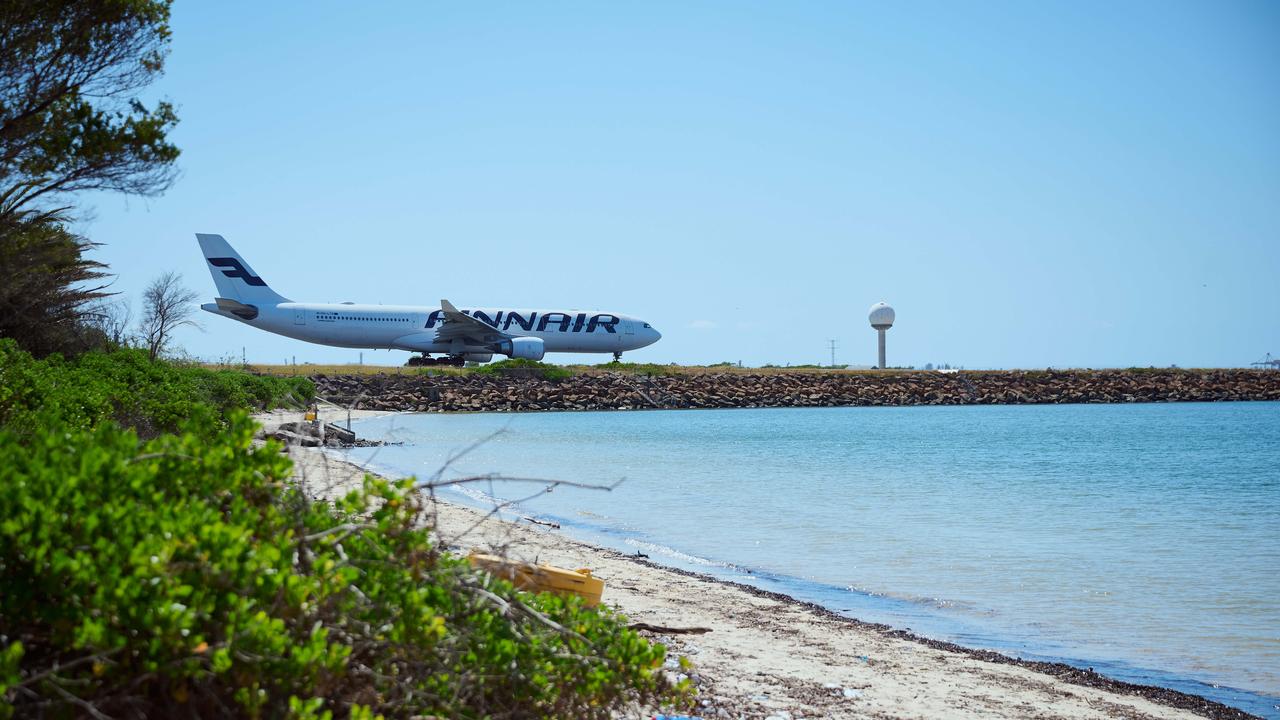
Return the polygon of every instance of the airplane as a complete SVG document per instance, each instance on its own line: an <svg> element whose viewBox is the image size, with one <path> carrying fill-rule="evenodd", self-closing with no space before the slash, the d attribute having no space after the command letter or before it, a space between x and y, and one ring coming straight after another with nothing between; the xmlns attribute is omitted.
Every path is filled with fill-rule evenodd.
<svg viewBox="0 0 1280 720"><path fill-rule="evenodd" d="M388 306L371 304L294 302L274 292L220 234L195 234L218 291L215 302L202 304L201 309L275 334L319 344L351 348L406 350L422 354L410 358L409 365L461 365L468 361L482 363L490 361L494 354L540 361L547 352L610 353L619 361L623 352L645 347L659 340L662 335L648 323L632 316L602 311L475 308L458 309L445 298L438 306Z"/></svg>

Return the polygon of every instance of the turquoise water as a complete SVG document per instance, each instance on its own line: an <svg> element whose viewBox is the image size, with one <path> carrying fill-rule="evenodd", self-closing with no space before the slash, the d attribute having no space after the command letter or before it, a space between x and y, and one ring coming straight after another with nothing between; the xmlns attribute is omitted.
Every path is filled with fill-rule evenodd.
<svg viewBox="0 0 1280 720"><path fill-rule="evenodd" d="M668 563L787 593L862 619L913 629L920 634L1029 657L1067 661L1127 680L1175 687L1271 716L1280 704L1280 403L784 409L511 414L397 415L357 423L362 434L406 443L398 446L350 451L351 457L390 472L431 477L459 450L494 435L449 466L443 478L493 473L620 486L609 492L563 488L522 503L516 512L562 522L566 532ZM468 486L462 498L472 503L527 497L539 485L487 482Z"/></svg>

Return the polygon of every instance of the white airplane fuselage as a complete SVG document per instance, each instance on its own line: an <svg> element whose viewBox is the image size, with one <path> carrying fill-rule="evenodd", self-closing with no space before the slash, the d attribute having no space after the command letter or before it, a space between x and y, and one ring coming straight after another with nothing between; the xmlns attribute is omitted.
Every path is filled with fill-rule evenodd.
<svg viewBox="0 0 1280 720"><path fill-rule="evenodd" d="M436 342L434 330L442 321L442 309L425 306L408 306L285 302L269 306L257 305L257 316L251 319L243 318L212 303L201 305L202 309L269 332L314 343L347 348L392 349L445 354L481 354L489 351L485 346ZM613 353L639 349L655 342L662 336L647 323L631 316L598 311L476 308L460 308L464 314L484 320L510 333L542 339L546 352Z"/></svg>
<svg viewBox="0 0 1280 720"><path fill-rule="evenodd" d="M602 311L489 308L458 309L444 299L439 307L295 302L276 293L220 235L196 234L218 292L215 302L201 305L204 310L273 333L313 343L350 348L387 349L447 355L452 361L487 361L494 354L538 360L547 352L620 354L652 344L662 337L650 324L632 316Z"/></svg>

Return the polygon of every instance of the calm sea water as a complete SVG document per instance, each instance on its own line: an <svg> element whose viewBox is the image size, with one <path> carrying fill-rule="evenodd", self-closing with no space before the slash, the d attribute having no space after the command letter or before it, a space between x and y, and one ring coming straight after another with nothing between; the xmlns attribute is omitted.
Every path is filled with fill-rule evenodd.
<svg viewBox="0 0 1280 720"><path fill-rule="evenodd" d="M620 486L610 492L562 488L522 503L517 512L560 522L570 534L677 565L813 600L849 615L968 645L1087 666L1126 680L1176 687L1273 717L1280 709L1280 403L1189 404L723 410L520 414L397 415L358 423L358 431L405 445L350 451L351 458L393 473L432 476L457 452L483 438L494 436L448 466L444 478L496 473ZM473 503L525 497L538 486L497 482L470 486L460 497Z"/></svg>

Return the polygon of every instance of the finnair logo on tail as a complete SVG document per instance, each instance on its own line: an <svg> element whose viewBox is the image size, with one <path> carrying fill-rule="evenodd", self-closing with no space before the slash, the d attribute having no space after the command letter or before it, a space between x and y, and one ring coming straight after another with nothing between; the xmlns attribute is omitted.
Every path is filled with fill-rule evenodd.
<svg viewBox="0 0 1280 720"><path fill-rule="evenodd" d="M248 285L255 286L265 286L266 284L261 278L253 275L246 270L239 260L233 258L208 258L209 263L217 267L226 268L232 268L223 270L224 275L231 278L239 278L244 280Z"/></svg>

